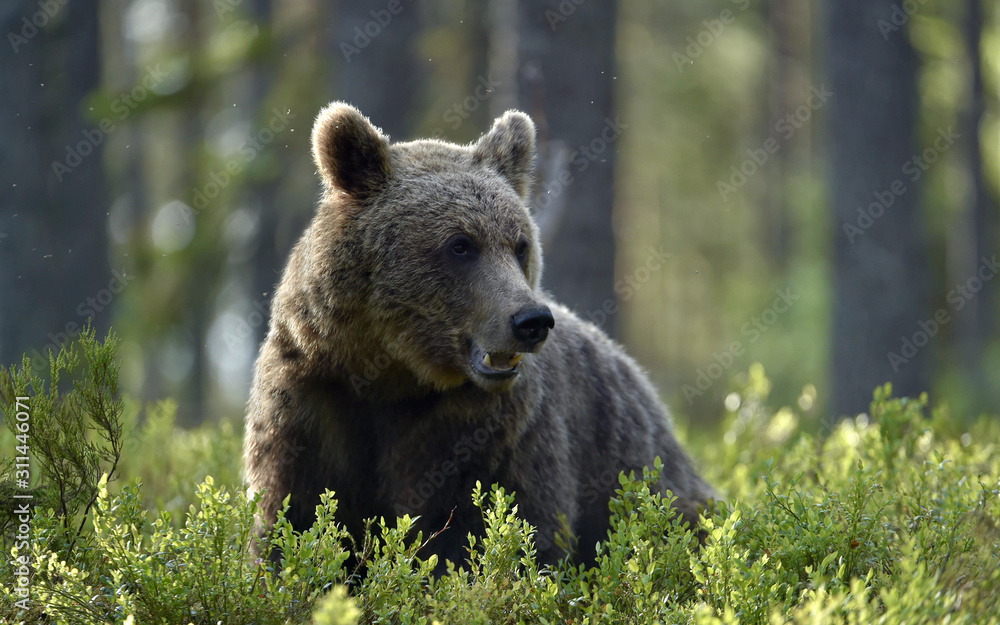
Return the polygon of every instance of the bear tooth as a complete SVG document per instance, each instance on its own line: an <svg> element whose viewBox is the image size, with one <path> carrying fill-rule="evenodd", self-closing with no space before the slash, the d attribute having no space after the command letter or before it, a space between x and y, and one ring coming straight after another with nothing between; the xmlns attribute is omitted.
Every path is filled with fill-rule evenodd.
<svg viewBox="0 0 1000 625"><path fill-rule="evenodd" d="M515 354L509 359L509 363L512 367L518 365L522 358L522 354L518 353L516 354Z"/></svg>
<svg viewBox="0 0 1000 625"><path fill-rule="evenodd" d="M492 367L492 363L491 361L490 354L489 353L485 353L483 357L483 361L486 366Z"/></svg>

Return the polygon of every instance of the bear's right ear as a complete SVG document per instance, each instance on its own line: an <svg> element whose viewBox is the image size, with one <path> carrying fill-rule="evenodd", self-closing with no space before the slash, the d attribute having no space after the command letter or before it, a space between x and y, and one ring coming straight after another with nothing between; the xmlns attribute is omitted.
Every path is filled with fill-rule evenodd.
<svg viewBox="0 0 1000 625"><path fill-rule="evenodd" d="M318 115L312 131L312 150L314 159L327 191L338 189L357 199L363 200L377 193L385 184L389 176L389 139L354 107L342 102L334 102L322 109Z"/></svg>
<svg viewBox="0 0 1000 625"><path fill-rule="evenodd" d="M530 117L520 111L510 110L495 121L490 131L475 144L473 153L475 161L487 164L502 175L522 198L526 198L531 186L535 151L535 127Z"/></svg>

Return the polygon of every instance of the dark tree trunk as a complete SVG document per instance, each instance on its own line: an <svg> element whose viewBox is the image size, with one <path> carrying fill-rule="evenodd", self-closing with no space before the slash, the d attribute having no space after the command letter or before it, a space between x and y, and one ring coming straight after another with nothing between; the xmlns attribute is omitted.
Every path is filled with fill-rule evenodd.
<svg viewBox="0 0 1000 625"><path fill-rule="evenodd" d="M183 341L193 356L190 369L183 387L172 390L171 394L178 399L178 424L188 427L199 425L207 416L210 382L206 338L211 319L213 302L211 295L220 281L222 254L213 247L209 249L200 246L195 239L183 252L191 255L185 290L179 294L185 304L178 308L177 334L172 340ZM176 158L182 159L185 164L180 175L183 189L199 188L202 174L194 159L189 157L204 140L205 132L202 115L207 108L205 92L198 89L186 98L181 108L183 119L180 129L182 139L179 143ZM184 13L191 17L191 24L182 35L187 49L200 51L204 38L202 20L213 19L214 13L204 12L207 7L199 6L198 0L183 0L180 4ZM226 212L228 208L220 202L197 216L203 227L217 219L210 211Z"/></svg>
<svg viewBox="0 0 1000 625"><path fill-rule="evenodd" d="M928 361L932 347L929 343L912 351L904 345L921 329L918 324L932 316L925 305L926 261L918 208L919 181L913 181L904 169L917 150L913 139L917 110L916 76L917 62L905 31L881 33L878 23L888 20L894 0L830 0L826 6L829 90L833 92L829 105L830 125L832 214L834 222L834 301L832 336L833 378L831 407L834 415L849 415L867 410L873 388L887 381L892 383L895 394L913 396L928 389ZM878 200L876 193L893 200L884 210L869 207ZM870 214L868 218L859 217L859 208Z"/></svg>
<svg viewBox="0 0 1000 625"><path fill-rule="evenodd" d="M796 0L769 0L765 7L769 28L770 57L767 86L768 112L767 128L761 140L767 138L781 119L801 106L804 94L808 94L810 86L800 64L809 59L810 35L810 5ZM786 270L790 253L791 236L787 201L790 180L801 168L808 167L812 124L806 124L797 130L794 139L770 156L765 170L767 177L763 201L760 206L762 223L759 231L762 251L775 267L782 271Z"/></svg>
<svg viewBox="0 0 1000 625"><path fill-rule="evenodd" d="M518 4L517 0L489 0L486 17L487 23L489 73L500 85L489 101L491 118L500 117L505 111L518 107L518 63L519 59Z"/></svg>
<svg viewBox="0 0 1000 625"><path fill-rule="evenodd" d="M395 141L414 139L412 133L418 93L425 79L424 63L434 62L419 57L416 46L421 27L418 3L403 2L397 5L401 10L392 15L385 4L377 5L359 0L344 0L334 12L334 25L331 29L329 45L330 57L337 66L334 97L356 106Z"/></svg>
<svg viewBox="0 0 1000 625"><path fill-rule="evenodd" d="M983 257L989 258L997 252L997 225L996 211L987 192L980 136L980 128L986 106L986 98L983 77L983 57L980 49L983 24L983 8L979 0L967 0L964 25L966 52L969 58L971 74L970 96L962 121L964 127L961 134L965 140L965 157L972 183L967 202L966 218L962 227L957 229L953 250L948 256L957 259L949 284L963 283L975 275ZM991 394L983 367L986 348L991 344L994 327L995 285L988 284L971 300L962 315L956 315L956 334L958 355L963 374L968 381L973 395L973 407L977 410L989 410L997 396Z"/></svg>
<svg viewBox="0 0 1000 625"><path fill-rule="evenodd" d="M244 202L258 207L259 221L258 240L253 259L253 273L249 298L251 302L250 310L269 311L271 298L279 280L281 268L288 250L280 235L283 230L279 224L279 189L280 181L288 178L287 170L288 164L285 159L278 159L277 164L279 171L275 176L267 180L249 183L244 191ZM261 120L267 119L270 114L264 105L267 99L268 90L274 83L275 76L274 65L275 53L257 58L251 68L251 108L259 113ZM271 0L255 0L250 5L253 17L263 30L267 28L271 46L275 46L275 42L270 30L273 19L273 9ZM254 325L252 338L255 354L265 335L268 327L266 318L263 323Z"/></svg>
<svg viewBox="0 0 1000 625"><path fill-rule="evenodd" d="M616 67L614 52L617 2L574 3L551 0L522 0L518 7L518 38L520 69L518 92L520 108L532 116L539 129L539 176L535 206L545 226L543 285L560 301L612 333L617 320L614 292L615 248L612 227L612 210L614 198L614 165L622 132L629 129L629 120L619 120L614 109L613 90ZM553 220L551 211L564 212L564 217Z"/></svg>
<svg viewBox="0 0 1000 625"><path fill-rule="evenodd" d="M102 167L103 134L95 120L86 117L85 97L99 85L98 2L71 2L61 6L46 19L38 1L5 2L0 12L0 30L5 34L0 56L0 156L0 363L18 361L22 352L34 352L36 366L49 348L54 351L76 335L90 316L99 334L109 327L115 294L108 288L114 277L108 265L106 231L106 189ZM28 35L15 49L7 34ZM36 20L46 26L34 32L25 24ZM68 148L78 156L67 157Z"/></svg>

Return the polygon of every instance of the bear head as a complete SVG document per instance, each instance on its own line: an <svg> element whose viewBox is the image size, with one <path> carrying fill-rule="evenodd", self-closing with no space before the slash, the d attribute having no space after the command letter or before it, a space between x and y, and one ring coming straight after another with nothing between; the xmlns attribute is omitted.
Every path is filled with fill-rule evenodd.
<svg viewBox="0 0 1000 625"><path fill-rule="evenodd" d="M320 111L312 132L313 156L322 179L323 195L313 230L310 254L314 269L310 290L320 305L349 318L350 336L330 330L330 349L360 354L344 367L359 375L363 366L408 371L419 385L442 390L470 382L488 391L506 390L518 377L523 355L538 352L555 322L539 290L542 262L539 235L526 203L533 176L535 129L528 115L512 110L501 116L482 138L466 147L435 140L394 143L356 109L344 103L333 103Z"/></svg>

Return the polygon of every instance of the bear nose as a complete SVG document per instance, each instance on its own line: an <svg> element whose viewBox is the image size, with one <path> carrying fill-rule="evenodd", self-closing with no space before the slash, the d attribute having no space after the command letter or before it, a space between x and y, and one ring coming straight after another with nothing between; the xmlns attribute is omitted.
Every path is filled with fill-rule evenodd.
<svg viewBox="0 0 1000 625"><path fill-rule="evenodd" d="M515 339L529 346L533 347L545 339L550 328L554 327L554 319L549 308L544 306L536 306L522 309L510 317L510 323Z"/></svg>

